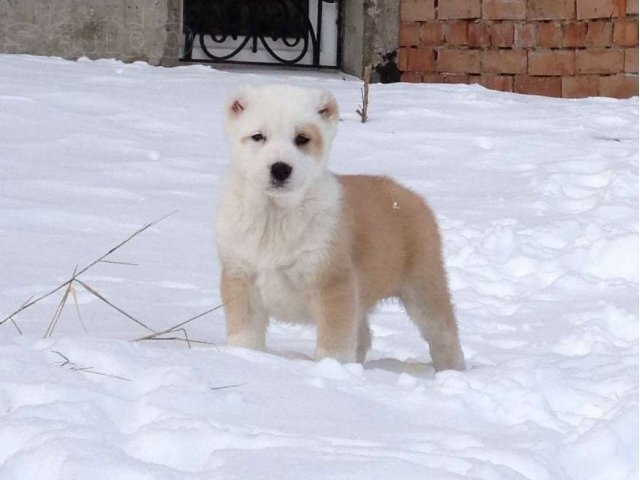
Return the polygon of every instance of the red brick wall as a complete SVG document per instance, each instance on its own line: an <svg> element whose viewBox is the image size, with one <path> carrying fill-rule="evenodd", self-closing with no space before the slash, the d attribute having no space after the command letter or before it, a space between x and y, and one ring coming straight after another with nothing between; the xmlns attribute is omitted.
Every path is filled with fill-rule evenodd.
<svg viewBox="0 0 640 480"><path fill-rule="evenodd" d="M399 62L403 82L476 83L498 90L563 97L607 96L626 97L638 95L638 0L401 0L401 16Z"/></svg>

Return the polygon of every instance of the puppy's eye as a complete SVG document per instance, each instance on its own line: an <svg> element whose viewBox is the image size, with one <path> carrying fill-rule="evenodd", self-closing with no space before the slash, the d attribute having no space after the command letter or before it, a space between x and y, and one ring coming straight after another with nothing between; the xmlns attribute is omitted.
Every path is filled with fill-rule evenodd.
<svg viewBox="0 0 640 480"><path fill-rule="evenodd" d="M266 138L261 133L257 133L251 136L251 137L255 142L259 142L265 140Z"/></svg>
<svg viewBox="0 0 640 480"><path fill-rule="evenodd" d="M300 134L295 137L295 144L298 146L302 146L308 143L310 140L307 136Z"/></svg>

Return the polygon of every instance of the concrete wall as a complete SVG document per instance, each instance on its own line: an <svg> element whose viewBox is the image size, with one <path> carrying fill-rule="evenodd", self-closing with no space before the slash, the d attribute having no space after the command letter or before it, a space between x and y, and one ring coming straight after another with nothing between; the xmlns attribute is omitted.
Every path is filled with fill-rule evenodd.
<svg viewBox="0 0 640 480"><path fill-rule="evenodd" d="M362 76L364 67L368 65L372 66L372 81L376 82L380 81L387 82L400 80L400 73L397 67L397 59L400 18L400 0L345 0L343 8L343 71L358 76Z"/></svg>
<svg viewBox="0 0 640 480"><path fill-rule="evenodd" d="M399 46L400 4L399 0L364 0L365 20L364 43L365 47L364 56L364 63L372 66L372 81L377 82L381 81L387 83L400 80L400 72L397 68L397 54Z"/></svg>
<svg viewBox="0 0 640 480"><path fill-rule="evenodd" d="M342 46L342 64L344 72L357 76L362 76L364 65L363 66L364 43L364 6L362 0L345 0L343 5Z"/></svg>
<svg viewBox="0 0 640 480"><path fill-rule="evenodd" d="M118 58L126 61L143 60L153 64L171 64L177 61L179 44L181 0L0 0L0 52L59 56L67 58L86 56L92 58Z"/></svg>

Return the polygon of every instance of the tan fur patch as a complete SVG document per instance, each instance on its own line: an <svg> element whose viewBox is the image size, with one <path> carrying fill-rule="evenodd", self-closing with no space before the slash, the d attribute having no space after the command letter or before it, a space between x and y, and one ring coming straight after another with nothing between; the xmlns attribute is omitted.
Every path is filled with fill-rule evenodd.
<svg viewBox="0 0 640 480"><path fill-rule="evenodd" d="M343 212L332 255L319 286L321 302L326 302L323 308L332 313L329 322L335 323L340 317L335 310L341 307L335 302L337 285L349 285L348 278L356 277L359 307L365 316L382 299L392 297L399 298L431 347L431 353L436 369L464 369L464 362L459 344L457 326L441 255L441 239L433 213L420 196L384 177L356 175L337 176L343 187ZM342 306L351 314L352 324L350 329L344 326L323 329L319 319L319 334L324 335L324 344L342 346L354 336L361 318L353 316L353 307ZM332 295L324 294L328 289Z"/></svg>
<svg viewBox="0 0 640 480"><path fill-rule="evenodd" d="M339 116L339 108L337 102L333 96L331 96L319 111L318 113L324 118L328 120L337 121Z"/></svg>
<svg viewBox="0 0 640 480"><path fill-rule="evenodd" d="M303 135L309 139L309 143L297 147L306 152L315 159L319 161L324 157L325 153L324 141L320 130L317 125L310 123L296 131L296 135Z"/></svg>
<svg viewBox="0 0 640 480"><path fill-rule="evenodd" d="M260 349L264 348L265 342L265 332L268 319L252 284L247 278L241 275L232 275L224 268L221 277L221 295L224 300L224 306L227 316L227 338L231 340L234 345L247 348Z"/></svg>

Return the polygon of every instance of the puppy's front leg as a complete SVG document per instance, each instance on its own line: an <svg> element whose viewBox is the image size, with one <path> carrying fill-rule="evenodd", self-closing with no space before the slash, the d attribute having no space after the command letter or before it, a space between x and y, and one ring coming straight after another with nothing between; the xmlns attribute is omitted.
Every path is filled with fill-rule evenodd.
<svg viewBox="0 0 640 480"><path fill-rule="evenodd" d="M346 272L339 275L334 275L322 282L314 299L314 310L317 327L317 347L315 357L319 359L328 357L336 359L342 362L356 362L357 338L360 314L357 286L352 273Z"/></svg>
<svg viewBox="0 0 640 480"><path fill-rule="evenodd" d="M226 315L227 337L227 345L261 350L265 349L265 335L268 322L268 318L258 293L250 279L245 276L237 274L231 275L223 268L221 283L221 294Z"/></svg>

